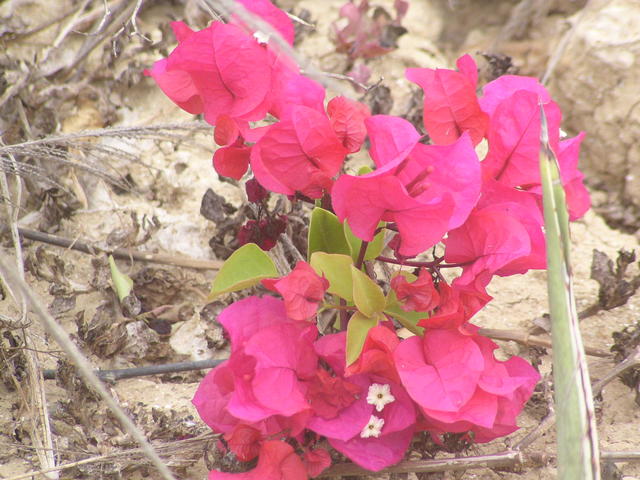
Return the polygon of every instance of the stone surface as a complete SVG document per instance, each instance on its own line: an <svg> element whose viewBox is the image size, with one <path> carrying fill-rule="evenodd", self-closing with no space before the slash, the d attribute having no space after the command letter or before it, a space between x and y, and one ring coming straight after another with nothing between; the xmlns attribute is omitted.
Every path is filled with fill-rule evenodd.
<svg viewBox="0 0 640 480"><path fill-rule="evenodd" d="M619 200L640 207L640 97L640 3L636 0L596 0L572 17L573 36L556 69L552 76L550 85L553 95L565 109L564 127L572 133L584 130L589 132L585 140L581 157L581 166L593 184L595 179L607 190L616 193Z"/></svg>

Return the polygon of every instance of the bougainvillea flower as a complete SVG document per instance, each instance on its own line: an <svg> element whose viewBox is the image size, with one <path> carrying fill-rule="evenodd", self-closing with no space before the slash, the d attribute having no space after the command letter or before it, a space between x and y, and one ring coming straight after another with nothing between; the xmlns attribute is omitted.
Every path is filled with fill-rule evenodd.
<svg viewBox="0 0 640 480"><path fill-rule="evenodd" d="M460 278L456 278L451 285L441 280L437 285L437 289L440 297L439 302L434 312L428 317L420 320L416 325L429 329L439 329L458 328L470 320L472 316L491 300L491 296L487 294L483 282L479 286L476 281L469 284L460 284Z"/></svg>
<svg viewBox="0 0 640 480"><path fill-rule="evenodd" d="M248 423L260 422L276 416L290 418L309 411L310 407L305 398L306 388L303 382L315 375L317 367L317 357L313 349L313 342L317 336L317 329L314 325L289 319L286 314L283 302L272 297L248 297L229 306L217 317L231 338L231 355L229 360L215 370L218 374L203 381L194 399L194 403L204 420L228 431L228 425L234 423L225 414ZM211 412L212 407L227 411L223 413Z"/></svg>
<svg viewBox="0 0 640 480"><path fill-rule="evenodd" d="M407 79L419 85L424 91L424 126L434 143L446 145L455 142L464 132L468 132L474 145L478 144L484 136L489 122L488 115L481 110L476 94L477 76L477 69L474 60L468 55L464 55L457 60L458 71L445 69L410 68L405 71Z"/></svg>
<svg viewBox="0 0 640 480"><path fill-rule="evenodd" d="M240 136L235 143L218 148L215 152L212 159L213 165L218 174L238 180L246 173L250 160L251 148L245 144Z"/></svg>
<svg viewBox="0 0 640 480"><path fill-rule="evenodd" d="M329 453L326 449L320 448L316 448L312 450L305 450L302 459L310 478L316 477L331 465L331 458Z"/></svg>
<svg viewBox="0 0 640 480"><path fill-rule="evenodd" d="M413 435L416 419L414 405L407 393L401 385L379 375L358 374L347 377L348 382L359 386L361 390L359 397L339 412L334 418L328 419L318 416L312 416L309 421L308 428L328 438L331 445L359 465L369 470L377 471L401 460ZM334 372L341 376L341 369L345 364L346 333L342 332L337 334L327 335L316 341L315 346L319 356L331 366L335 364L339 369ZM367 402L367 396L373 384L389 390L389 400L379 412L374 402ZM362 432L370 423L373 415L375 432Z"/></svg>
<svg viewBox="0 0 640 480"><path fill-rule="evenodd" d="M472 431L486 435L495 427L503 432L507 426L512 431L516 429L515 418L532 392L540 375L522 359L514 357L505 362L497 361L492 353L497 346L490 340L473 333L464 333L453 329L441 330L427 330L424 337L411 337L403 341L395 351L395 359L403 384L411 397L420 407L431 426L441 425L441 432L457 432ZM505 415L498 411L498 405L509 413ZM475 439L483 442L485 437L481 436ZM467 329L472 332L475 328Z"/></svg>
<svg viewBox="0 0 640 480"><path fill-rule="evenodd" d="M307 263L303 261L299 261L291 273L279 279L267 279L262 282L266 287L281 294L284 300L287 316L295 320L308 320L316 314L319 305L322 301L325 293L329 286L329 282L323 277L318 276L314 269Z"/></svg>
<svg viewBox="0 0 640 480"><path fill-rule="evenodd" d="M540 103L545 104L551 102L551 96L545 87L541 84L537 78L533 77L510 75L504 75L486 84L483 88L483 96L479 99L479 103L483 111L492 118L498 105L503 101L509 98L516 92L522 90L534 93L537 97Z"/></svg>
<svg viewBox="0 0 640 480"><path fill-rule="evenodd" d="M240 246L249 243L255 243L263 250L268 251L276 245L279 237L286 229L288 218L286 215L280 215L278 216L273 216L259 220L248 220L240 229L237 236L237 241Z"/></svg>
<svg viewBox="0 0 640 480"><path fill-rule="evenodd" d="M342 96L338 96L330 100L327 106L327 112L333 128L340 141L349 153L353 153L359 151L361 146L364 141L367 134L366 126L364 122L371 115L368 106L360 102L354 101Z"/></svg>
<svg viewBox="0 0 640 480"><path fill-rule="evenodd" d="M526 90L519 90L498 104L491 118L491 123L487 135L489 146L489 150L482 164L483 178L493 178L510 187L526 187L530 185L540 184L539 156L540 152L540 99L538 93ZM543 105L548 124L550 145L555 150L558 145L561 111L555 102L550 101Z"/></svg>
<svg viewBox="0 0 640 480"><path fill-rule="evenodd" d="M447 262L463 264L463 273L459 283L468 284L481 274L487 274L485 285L494 274L502 276L524 273L528 270L544 268L546 264L545 244L542 214L534 194L511 188L497 182L486 181L480 202L463 226L450 232L445 240L445 258Z"/></svg>
<svg viewBox="0 0 640 480"><path fill-rule="evenodd" d="M215 126L219 116L223 114L235 119L250 121L263 119L272 101L269 97L272 73L272 69L267 50L258 44L256 40L237 25L215 22L205 29L194 32L181 22L173 22L172 26L179 42L168 58L155 63L152 69L146 73L152 76L167 96L182 108L193 114L203 113L206 121Z"/></svg>
<svg viewBox="0 0 640 480"><path fill-rule="evenodd" d="M373 172L360 176L342 175L335 184L332 193L334 210L341 221L347 220L354 234L365 241L371 241L379 221L395 222L400 234L399 254L413 257L439 242L447 231L463 223L478 199L480 188L480 165L468 135L464 133L454 144L442 146L415 144L406 157L397 154L398 150L403 154L411 145L408 127L403 128L397 141L389 141L393 136L385 126L387 116L374 116L366 121L372 145L378 143L377 132L386 131L381 138L388 143L386 147L376 145L371 154L379 168ZM393 156L390 162L379 154ZM392 124L404 123L393 120Z"/></svg>
<svg viewBox="0 0 640 480"><path fill-rule="evenodd" d="M288 443L282 441L274 440L264 442L261 447L258 462L256 468L248 472L242 473L231 473L221 472L214 470L209 473L208 480L307 480L307 471L303 462Z"/></svg>
<svg viewBox="0 0 640 480"><path fill-rule="evenodd" d="M280 119L284 119L292 107L299 106L305 106L320 112L324 112L324 106L325 90L318 82L298 73L297 66L284 64L284 59L278 59L275 64L274 71L276 73L274 87L272 91L273 101L269 111L274 116Z"/></svg>
<svg viewBox="0 0 640 480"><path fill-rule="evenodd" d="M395 0L394 5L397 14L393 20L390 14L380 6L369 12L371 6L368 0L361 0L359 6L352 2L348 2L341 7L339 14L342 19L347 19L347 24L343 27L334 22L333 26L335 33L336 51L346 53L353 59L360 57L365 58L374 58L385 54L396 48L395 39L406 32L405 28L401 26L401 22L409 8L409 2L405 0Z"/></svg>
<svg viewBox="0 0 640 480"><path fill-rule="evenodd" d="M331 376L325 369L318 369L316 376L310 379L307 383L307 399L310 405L314 415L327 419L335 418L338 413L353 403L361 392L361 387L346 380L341 377Z"/></svg>
<svg viewBox="0 0 640 480"><path fill-rule="evenodd" d="M347 377L361 373L368 373L384 377L397 383L401 382L396 370L393 358L393 352L400 341L395 331L383 325L377 325L369 330L360 355L357 360L348 366L345 374Z"/></svg>
<svg viewBox="0 0 640 480"><path fill-rule="evenodd" d="M237 424L232 431L224 435L224 437L230 450L237 456L238 460L245 462L250 461L257 457L260 451L260 442L262 439L262 433L258 429L245 424Z"/></svg>
<svg viewBox="0 0 640 480"><path fill-rule="evenodd" d="M292 21L284 11L278 8L269 0L238 0L248 11L258 16L271 25L284 39L288 44L293 45L295 33ZM233 21L240 24L244 24L239 18L234 17Z"/></svg>
<svg viewBox="0 0 640 480"><path fill-rule="evenodd" d="M258 181L267 189L274 192L292 195L297 191L312 198L320 198L326 190L330 189L333 182L332 177L339 172L347 152L336 135L326 114L305 106L298 105L291 108L283 120L271 126L266 134L253 146L251 154L251 166Z"/></svg>
<svg viewBox="0 0 640 480"><path fill-rule="evenodd" d="M408 282L406 278L400 274L395 276L391 282L391 287L395 292L397 298L401 303L402 309L406 311L413 311L424 312L433 310L440 303L440 297L438 292L434 285L431 273L426 269L421 269L418 278L412 282Z"/></svg>

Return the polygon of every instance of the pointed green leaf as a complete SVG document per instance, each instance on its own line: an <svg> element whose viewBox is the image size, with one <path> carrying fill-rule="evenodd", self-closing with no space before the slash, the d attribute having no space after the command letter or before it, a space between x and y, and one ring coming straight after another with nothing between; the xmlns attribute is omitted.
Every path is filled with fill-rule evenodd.
<svg viewBox="0 0 640 480"><path fill-rule="evenodd" d="M133 281L130 277L125 274L121 273L117 267L113 256L109 255L108 259L110 267L111 275L115 291L121 303L131 293L133 286Z"/></svg>
<svg viewBox="0 0 640 480"><path fill-rule="evenodd" d="M308 236L308 259L316 251L339 254L350 255L351 253L350 247L345 238L343 227L336 215L322 208L317 207L312 210Z"/></svg>
<svg viewBox="0 0 640 480"><path fill-rule="evenodd" d="M380 312L384 309L386 301L382 289L378 286L376 282L363 272L354 266L351 266L351 273L353 285L353 301L360 312L369 317L373 316L376 313Z"/></svg>
<svg viewBox="0 0 640 480"><path fill-rule="evenodd" d="M547 279L552 331L554 385L557 437L558 478L562 480L576 479L593 480L600 479L598 442L590 380L581 337L572 281L570 258L569 216L557 159L549 144L548 128L544 109L540 105L541 119L541 135L540 168L542 185L547 254Z"/></svg>
<svg viewBox="0 0 640 480"><path fill-rule="evenodd" d="M392 317L400 323L404 327L416 335L421 336L424 334L424 328L417 325L418 321L429 317L429 313L427 312L404 311L397 302L394 304L385 306L384 313Z"/></svg>
<svg viewBox="0 0 640 480"><path fill-rule="evenodd" d="M347 328L346 353L346 360L347 366L356 361L360 355L369 330L378 324L378 316L368 317L360 312L355 312L350 319Z"/></svg>
<svg viewBox="0 0 640 480"><path fill-rule="evenodd" d="M379 256L384 248L384 239L385 233L384 231L380 231L367 246L364 258L365 261L374 259ZM344 237L345 237L350 249L350 253L355 262L358 257L362 243L362 240L354 235L346 220L343 224L344 232ZM377 227L383 227L387 222L380 222Z"/></svg>
<svg viewBox="0 0 640 480"><path fill-rule="evenodd" d="M323 252L314 252L311 256L310 263L318 275L323 275L329 283L328 292L338 296L350 302L353 302L353 291L351 269L353 262L351 257L347 255L337 254L330 254Z"/></svg>
<svg viewBox="0 0 640 480"><path fill-rule="evenodd" d="M227 259L214 279L209 297L210 300L224 293L228 293L250 287L257 284L263 279L277 277L279 276L278 272L274 263L266 252L261 249L255 243L249 243L244 245L237 250Z"/></svg>

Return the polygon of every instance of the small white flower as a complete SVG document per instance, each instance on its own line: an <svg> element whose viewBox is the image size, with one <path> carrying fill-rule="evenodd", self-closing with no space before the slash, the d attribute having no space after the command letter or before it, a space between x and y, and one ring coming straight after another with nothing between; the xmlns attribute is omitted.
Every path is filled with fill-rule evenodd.
<svg viewBox="0 0 640 480"><path fill-rule="evenodd" d="M382 428L384 424L384 419L379 418L373 415L372 414L369 421L362 431L360 435L363 438L375 437L376 438L380 436Z"/></svg>
<svg viewBox="0 0 640 480"><path fill-rule="evenodd" d="M395 397L391 393L389 384L379 384L375 383L370 385L368 392L367 399L367 403L375 406L378 412L382 411L386 405L395 401Z"/></svg>
<svg viewBox="0 0 640 480"><path fill-rule="evenodd" d="M268 43L270 39L270 35L260 31L256 31L253 35L255 39L256 39L258 43L263 45Z"/></svg>

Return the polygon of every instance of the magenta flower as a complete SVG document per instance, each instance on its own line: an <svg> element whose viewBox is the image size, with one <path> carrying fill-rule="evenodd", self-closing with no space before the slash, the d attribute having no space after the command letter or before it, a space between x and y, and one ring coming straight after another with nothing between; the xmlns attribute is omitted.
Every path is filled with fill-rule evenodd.
<svg viewBox="0 0 640 480"><path fill-rule="evenodd" d="M262 283L268 288L281 294L284 299L285 308L288 317L297 320L307 320L312 318L316 313L321 302L323 301L324 295L329 286L329 282L323 277L318 276L311 266L303 261L299 261L291 273L279 279L271 279L263 280Z"/></svg>
<svg viewBox="0 0 640 480"><path fill-rule="evenodd" d="M308 480L307 471L303 462L290 445L285 442L277 440L263 442L261 447L257 466L253 470L243 473L227 473L214 470L209 473L208 480Z"/></svg>
<svg viewBox="0 0 640 480"><path fill-rule="evenodd" d="M443 146L424 145L417 143L419 136L411 124L399 118L383 116L375 116L365 120L372 145L371 154L378 169L368 174L360 176L342 175L335 184L332 193L334 209L341 221L347 220L354 234L365 241L371 241L380 220L396 223L400 236L399 254L406 256L415 256L439 242L447 231L460 225L464 222L478 199L480 188L480 165L468 135L464 133L454 144Z"/></svg>
<svg viewBox="0 0 640 480"><path fill-rule="evenodd" d="M396 349L394 355L402 383L411 397L420 407L434 433L473 431L476 441L487 441L492 432L496 433L493 438L516 430L516 417L533 391L535 385L539 379L539 374L521 358L513 357L505 362L497 361L493 355L493 350L498 347L490 340L472 333L466 334L454 329L440 330L427 330L424 337L412 337L402 342Z"/></svg>
<svg viewBox="0 0 640 480"><path fill-rule="evenodd" d="M391 287L395 292L397 298L401 303L402 310L409 311L426 312L432 310L439 305L440 300L440 296L435 286L430 272L426 269L421 269L418 278L412 282L408 282L406 278L402 275L395 276L391 281Z"/></svg>
<svg viewBox="0 0 640 480"><path fill-rule="evenodd" d="M446 69L410 68L406 71L407 79L419 85L424 91L424 127L435 144L450 144L456 141L464 132L468 132L474 145L478 144L484 136L489 122L488 115L481 110L476 94L478 72L475 62L470 55L464 55L457 60L458 71Z"/></svg>
<svg viewBox="0 0 640 480"><path fill-rule="evenodd" d="M414 405L407 393L401 385L387 378L378 375L356 374L345 379L350 383L358 386L361 391L360 396L339 412L337 416L328 419L314 414L307 423L309 429L328 438L330 444L357 464L371 471L378 471L401 460L408 447L414 432L416 418ZM346 333L342 332L337 334L327 335L318 340L315 344L318 355L331 366L337 376L344 375ZM370 397L376 393L388 397L379 403Z"/></svg>
<svg viewBox="0 0 640 480"><path fill-rule="evenodd" d="M163 59L155 63L152 69L146 73L152 76L166 95L180 107L193 114L203 113L206 121L215 126L219 116L223 114L235 119L250 121L263 119L272 103L269 95L272 75L271 65L266 49L259 45L257 41L236 25L215 22L205 29L195 32L181 22L173 22L172 26L179 43L167 59Z"/></svg>
<svg viewBox="0 0 640 480"><path fill-rule="evenodd" d="M338 138L326 114L309 107L298 105L289 109L281 121L271 126L267 132L253 147L251 153L251 166L257 180L267 189L274 192L292 195L297 191L312 198L320 198L324 192L330 189L333 183L332 177L336 175L342 166L347 151Z"/></svg>
<svg viewBox="0 0 640 480"><path fill-rule="evenodd" d="M465 223L460 227L450 232L444 242L446 247L445 258L447 262L464 264L459 284L469 284L482 275L485 287L493 275L505 276L523 273L530 269L542 269L546 264L542 214L535 195L524 191L513 189L494 181L486 181L480 201Z"/></svg>
<svg viewBox="0 0 640 480"><path fill-rule="evenodd" d="M579 219L590 207L589 195L583 183L584 175L577 169L580 146L584 133L570 139L559 141L559 127L561 120L561 112L556 103L552 101L549 92L533 77L503 76L486 85L483 89L484 94L480 101L481 108L491 117L491 123L487 135L490 150L482 163L483 178L488 179L492 178L506 185L533 192L541 197L539 163L540 141L540 105L542 104L547 118L550 145L558 158L562 180L565 187L571 220Z"/></svg>
<svg viewBox="0 0 640 480"><path fill-rule="evenodd" d="M193 402L204 421L216 431L228 433L236 423L245 423L256 427L265 433L284 426L297 432L302 430L310 407L305 397L306 388L303 382L314 376L317 368L317 356L313 349L313 342L317 336L317 329L314 325L289 319L286 315L283 302L272 297L248 297L229 306L219 315L218 319L229 335L231 342L231 356L228 360L210 372L200 385Z"/></svg>

